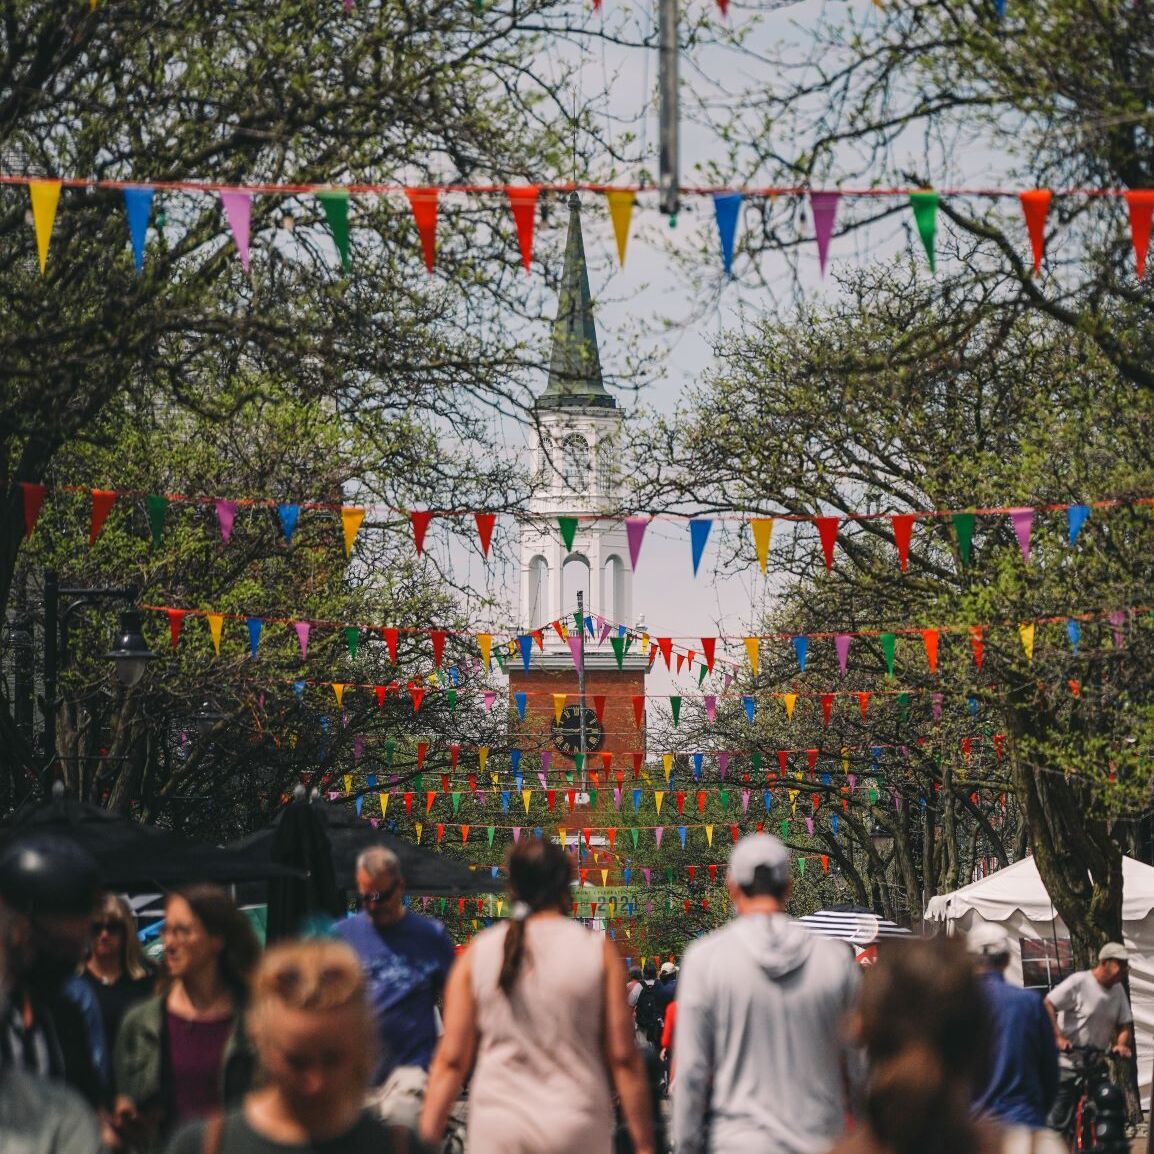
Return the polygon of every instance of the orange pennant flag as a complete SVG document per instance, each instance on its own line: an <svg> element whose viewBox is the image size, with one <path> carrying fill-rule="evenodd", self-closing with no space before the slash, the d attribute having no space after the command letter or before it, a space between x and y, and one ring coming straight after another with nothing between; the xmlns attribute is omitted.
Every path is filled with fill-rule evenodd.
<svg viewBox="0 0 1154 1154"><path fill-rule="evenodd" d="M90 548L93 546L103 527L104 523L116 500L117 496L115 491L98 490L94 489L91 493L91 511L89 541Z"/></svg>
<svg viewBox="0 0 1154 1154"><path fill-rule="evenodd" d="M787 693L782 695L783 700L788 719L792 720L792 718L796 704L798 695L795 693Z"/></svg>
<svg viewBox="0 0 1154 1154"><path fill-rule="evenodd" d="M487 633L477 634L477 639L480 650L482 662L487 670L491 665L492 635Z"/></svg>
<svg viewBox="0 0 1154 1154"><path fill-rule="evenodd" d="M343 708L343 698L346 687L345 683L330 683L334 693L338 708Z"/></svg>
<svg viewBox="0 0 1154 1154"><path fill-rule="evenodd" d="M1024 190L1019 195L1030 239L1033 256L1033 271L1035 275L1039 273L1045 246L1045 225L1052 199L1052 191L1045 189Z"/></svg>
<svg viewBox="0 0 1154 1154"><path fill-rule="evenodd" d="M758 559L762 573L766 574L768 555L771 543L773 524L773 518L755 518L750 521L750 526Z"/></svg>
<svg viewBox="0 0 1154 1154"><path fill-rule="evenodd" d="M936 629L926 629L921 631L928 664L931 672L936 674L937 670L940 631Z"/></svg>
<svg viewBox="0 0 1154 1154"><path fill-rule="evenodd" d="M752 674L756 679L759 671L759 657L760 637L756 636L751 636L744 639Z"/></svg>
<svg viewBox="0 0 1154 1154"><path fill-rule="evenodd" d="M439 190L435 188L409 188L406 192L421 241L426 267L429 274L434 271L436 247L436 232Z"/></svg>
<svg viewBox="0 0 1154 1154"><path fill-rule="evenodd" d="M552 693L555 721L558 725L561 719L561 715L565 705L567 694L563 693Z"/></svg>
<svg viewBox="0 0 1154 1154"><path fill-rule="evenodd" d="M360 527L365 517L365 509L356 507L342 507L341 514L343 534L346 557L351 557L352 550Z"/></svg>

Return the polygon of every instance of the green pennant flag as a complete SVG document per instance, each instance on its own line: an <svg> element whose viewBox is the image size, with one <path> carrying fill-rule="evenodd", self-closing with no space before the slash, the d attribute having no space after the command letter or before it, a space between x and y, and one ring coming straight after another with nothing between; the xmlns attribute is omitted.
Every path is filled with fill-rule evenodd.
<svg viewBox="0 0 1154 1154"><path fill-rule="evenodd" d="M719 791L718 796L723 812L727 813L730 805L730 792L726 788Z"/></svg>
<svg viewBox="0 0 1154 1154"><path fill-rule="evenodd" d="M975 513L962 512L953 514L952 521L956 535L959 555L962 565L968 565L971 553L972 541L975 524Z"/></svg>
<svg viewBox="0 0 1154 1154"><path fill-rule="evenodd" d="M501 651L494 651L493 656L497 663L501 672L504 673L505 665L504 657Z"/></svg>
<svg viewBox="0 0 1154 1154"><path fill-rule="evenodd" d="M670 696L670 700L673 723L675 727L679 727L679 721L681 705L681 700L680 696Z"/></svg>
<svg viewBox="0 0 1154 1154"><path fill-rule="evenodd" d="M384 744L386 759L386 763L387 767L392 768L394 755L396 747L396 741L392 738L387 738Z"/></svg>
<svg viewBox="0 0 1154 1154"><path fill-rule="evenodd" d="M597 805L598 793L596 789L589 790L590 802L590 807L595 810Z"/></svg>
<svg viewBox="0 0 1154 1154"><path fill-rule="evenodd" d="M751 756L751 766L754 773L760 772L761 760L761 755L760 751L754 751Z"/></svg>
<svg viewBox="0 0 1154 1154"><path fill-rule="evenodd" d="M318 192L317 196L321 203L341 259L342 269L347 272L350 266L349 251L349 227L348 222L349 200L348 191L335 189Z"/></svg>
<svg viewBox="0 0 1154 1154"><path fill-rule="evenodd" d="M673 881L673 872L672 867L666 867L666 871L667 879L668 884L672 885Z"/></svg>
<svg viewBox="0 0 1154 1154"><path fill-rule="evenodd" d="M883 633L880 637L880 643L887 669L888 674L891 678L894 674L896 636L892 633Z"/></svg>
<svg viewBox="0 0 1154 1154"><path fill-rule="evenodd" d="M345 628L345 635L346 643L350 657L354 660L356 659L360 638L360 627L350 626Z"/></svg>
<svg viewBox="0 0 1154 1154"><path fill-rule="evenodd" d="M493 845L495 834L495 826L487 826L487 835L488 847L491 849Z"/></svg>
<svg viewBox="0 0 1154 1154"><path fill-rule="evenodd" d="M418 774L415 778L413 783L414 791L419 793L424 791L424 785L423 774Z"/></svg>
<svg viewBox="0 0 1154 1154"><path fill-rule="evenodd" d="M458 694L456 689L449 689L446 694L448 707L450 712L454 712L457 706Z"/></svg>
<svg viewBox="0 0 1154 1154"><path fill-rule="evenodd" d="M789 821L787 819L781 821L780 825L781 835L784 838L788 838L789 834Z"/></svg>
<svg viewBox="0 0 1154 1154"><path fill-rule="evenodd" d="M162 539L169 502L169 498L159 495L149 495L146 499L146 506L153 547L159 547Z"/></svg>
<svg viewBox="0 0 1154 1154"><path fill-rule="evenodd" d="M869 793L870 804L872 805L877 803L879 796L878 790L874 787L871 787Z"/></svg>
<svg viewBox="0 0 1154 1154"><path fill-rule="evenodd" d="M916 227L925 249L932 272L936 272L935 241L936 237L936 220L940 194L932 190L910 192L909 201L914 213Z"/></svg>
<svg viewBox="0 0 1154 1154"><path fill-rule="evenodd" d="M461 792L451 792L452 809L455 816L459 811L461 800Z"/></svg>
<svg viewBox="0 0 1154 1154"><path fill-rule="evenodd" d="M574 782L574 774L571 772L566 772L565 776L568 784L572 785Z"/></svg>
<svg viewBox="0 0 1154 1154"><path fill-rule="evenodd" d="M447 900L444 896L439 899L439 913L443 916L445 915L447 907Z"/></svg>
<svg viewBox="0 0 1154 1154"><path fill-rule="evenodd" d="M708 669L706 665L701 665L699 671L699 687L701 687L708 673Z"/></svg>
<svg viewBox="0 0 1154 1154"><path fill-rule="evenodd" d="M572 551L573 545L578 524L578 520L576 517L564 516L558 517L558 525L561 537L567 551ZM581 628L581 623L578 617L577 622L578 628Z"/></svg>
<svg viewBox="0 0 1154 1154"><path fill-rule="evenodd" d="M618 665L619 671L623 669L623 661L625 649L626 639L620 636L612 636L610 639L612 648Z"/></svg>
<svg viewBox="0 0 1154 1154"><path fill-rule="evenodd" d="M574 612L573 616L574 624L574 631L579 634L583 631L583 621L580 613Z"/></svg>
<svg viewBox="0 0 1154 1154"><path fill-rule="evenodd" d="M638 848L639 838L639 829L633 826L630 830L632 843L635 850Z"/></svg>
<svg viewBox="0 0 1154 1154"><path fill-rule="evenodd" d="M576 772L583 772L585 760L585 754L578 752L573 754L573 759ZM572 781L572 776L569 774L569 780Z"/></svg>
<svg viewBox="0 0 1154 1154"><path fill-rule="evenodd" d="M801 876L804 876L806 871L806 861L805 857L798 858L799 868L799 872Z"/></svg>
<svg viewBox="0 0 1154 1154"><path fill-rule="evenodd" d="M909 694L905 692L899 694L898 699L900 718L902 722L908 721L909 703Z"/></svg>

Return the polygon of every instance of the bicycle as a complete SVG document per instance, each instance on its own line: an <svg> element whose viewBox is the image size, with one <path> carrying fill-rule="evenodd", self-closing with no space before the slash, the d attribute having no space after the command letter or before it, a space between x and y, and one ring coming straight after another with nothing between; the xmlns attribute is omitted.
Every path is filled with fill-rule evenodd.
<svg viewBox="0 0 1154 1154"><path fill-rule="evenodd" d="M1073 1063L1075 1074L1074 1109L1062 1131L1076 1154L1128 1154L1130 1146L1126 1130L1127 1117L1124 1091L1114 1081L1110 1063L1111 1052L1090 1046L1073 1046L1067 1052Z"/></svg>

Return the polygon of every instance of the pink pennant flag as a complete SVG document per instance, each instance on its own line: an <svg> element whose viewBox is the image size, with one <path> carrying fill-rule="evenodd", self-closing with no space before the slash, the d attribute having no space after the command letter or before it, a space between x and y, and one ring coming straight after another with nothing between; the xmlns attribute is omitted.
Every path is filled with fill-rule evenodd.
<svg viewBox="0 0 1154 1154"><path fill-rule="evenodd" d="M751 791L748 789L743 789L741 793L743 813L748 813Z"/></svg>
<svg viewBox="0 0 1154 1154"><path fill-rule="evenodd" d="M1010 508L1009 514L1018 543L1025 561L1028 562L1030 558L1031 537L1034 512L1032 508Z"/></svg>
<svg viewBox="0 0 1154 1154"><path fill-rule="evenodd" d="M497 694L495 691L487 690L484 694L483 699L484 707L487 713L490 712L497 698Z"/></svg>
<svg viewBox="0 0 1154 1154"><path fill-rule="evenodd" d="M704 702L708 720L711 724L715 721L716 713L716 695L705 695Z"/></svg>
<svg viewBox="0 0 1154 1154"><path fill-rule="evenodd" d="M829 246L833 233L838 202L841 194L834 192L810 192L810 201L818 249L820 273L824 277L826 271Z"/></svg>
<svg viewBox="0 0 1154 1154"><path fill-rule="evenodd" d="M1124 645L1124 633L1123 629L1126 619L1126 610L1117 610L1111 612L1108 616L1108 620L1112 627L1113 633L1113 641L1116 649L1121 649Z"/></svg>
<svg viewBox="0 0 1154 1154"><path fill-rule="evenodd" d="M654 832L656 847L661 848L664 831L664 826L657 826Z"/></svg>
<svg viewBox="0 0 1154 1154"><path fill-rule="evenodd" d="M612 630L612 625L607 621L601 618L599 632L598 643L599 645L604 643Z"/></svg>
<svg viewBox="0 0 1154 1154"><path fill-rule="evenodd" d="M513 839L515 844L519 843L519 839L521 831L521 827L515 825L512 829Z"/></svg>
<svg viewBox="0 0 1154 1154"><path fill-rule="evenodd" d="M814 823L812 817L806 817L805 822L807 833L812 838L814 831Z"/></svg>
<svg viewBox="0 0 1154 1154"><path fill-rule="evenodd" d="M223 499L216 502L216 512L223 542L227 545L230 541L238 506L237 502Z"/></svg>
<svg viewBox="0 0 1154 1154"><path fill-rule="evenodd" d="M647 885L651 885L651 869L643 866L642 871Z"/></svg>
<svg viewBox="0 0 1154 1154"><path fill-rule="evenodd" d="M724 781L726 777L728 766L729 756L728 752L720 752L718 756L719 770L720 779Z"/></svg>
<svg viewBox="0 0 1154 1154"><path fill-rule="evenodd" d="M848 655L851 641L851 634L836 634L834 641L840 672L843 678L847 672Z"/></svg>
<svg viewBox="0 0 1154 1154"><path fill-rule="evenodd" d="M932 711L935 721L940 721L942 712L943 694L939 692L934 692L931 696Z"/></svg>
<svg viewBox="0 0 1154 1154"><path fill-rule="evenodd" d="M581 635L575 634L569 634L568 642L574 666L580 672L582 665L582 650L583 640Z"/></svg>
<svg viewBox="0 0 1154 1154"><path fill-rule="evenodd" d="M631 569L636 570L643 539L650 520L645 517L630 517L625 519L625 524L631 564Z"/></svg>
<svg viewBox="0 0 1154 1154"><path fill-rule="evenodd" d="M234 239L243 268L248 272L250 268L250 229L252 198L248 192L233 190L221 190L220 196L225 215Z"/></svg>
<svg viewBox="0 0 1154 1154"><path fill-rule="evenodd" d="M308 646L311 624L307 621L297 621L293 626L297 636L300 648L302 661L307 659Z"/></svg>

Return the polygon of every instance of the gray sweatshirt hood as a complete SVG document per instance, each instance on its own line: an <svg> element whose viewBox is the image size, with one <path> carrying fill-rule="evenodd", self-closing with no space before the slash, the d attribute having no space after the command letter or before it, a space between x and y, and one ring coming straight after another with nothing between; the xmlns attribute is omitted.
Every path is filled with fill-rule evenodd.
<svg viewBox="0 0 1154 1154"><path fill-rule="evenodd" d="M787 915L783 914L747 914L739 917L734 924L733 931L737 946L747 951L756 964L771 978L778 979L798 969L810 955L813 945L813 939L809 932Z"/></svg>

